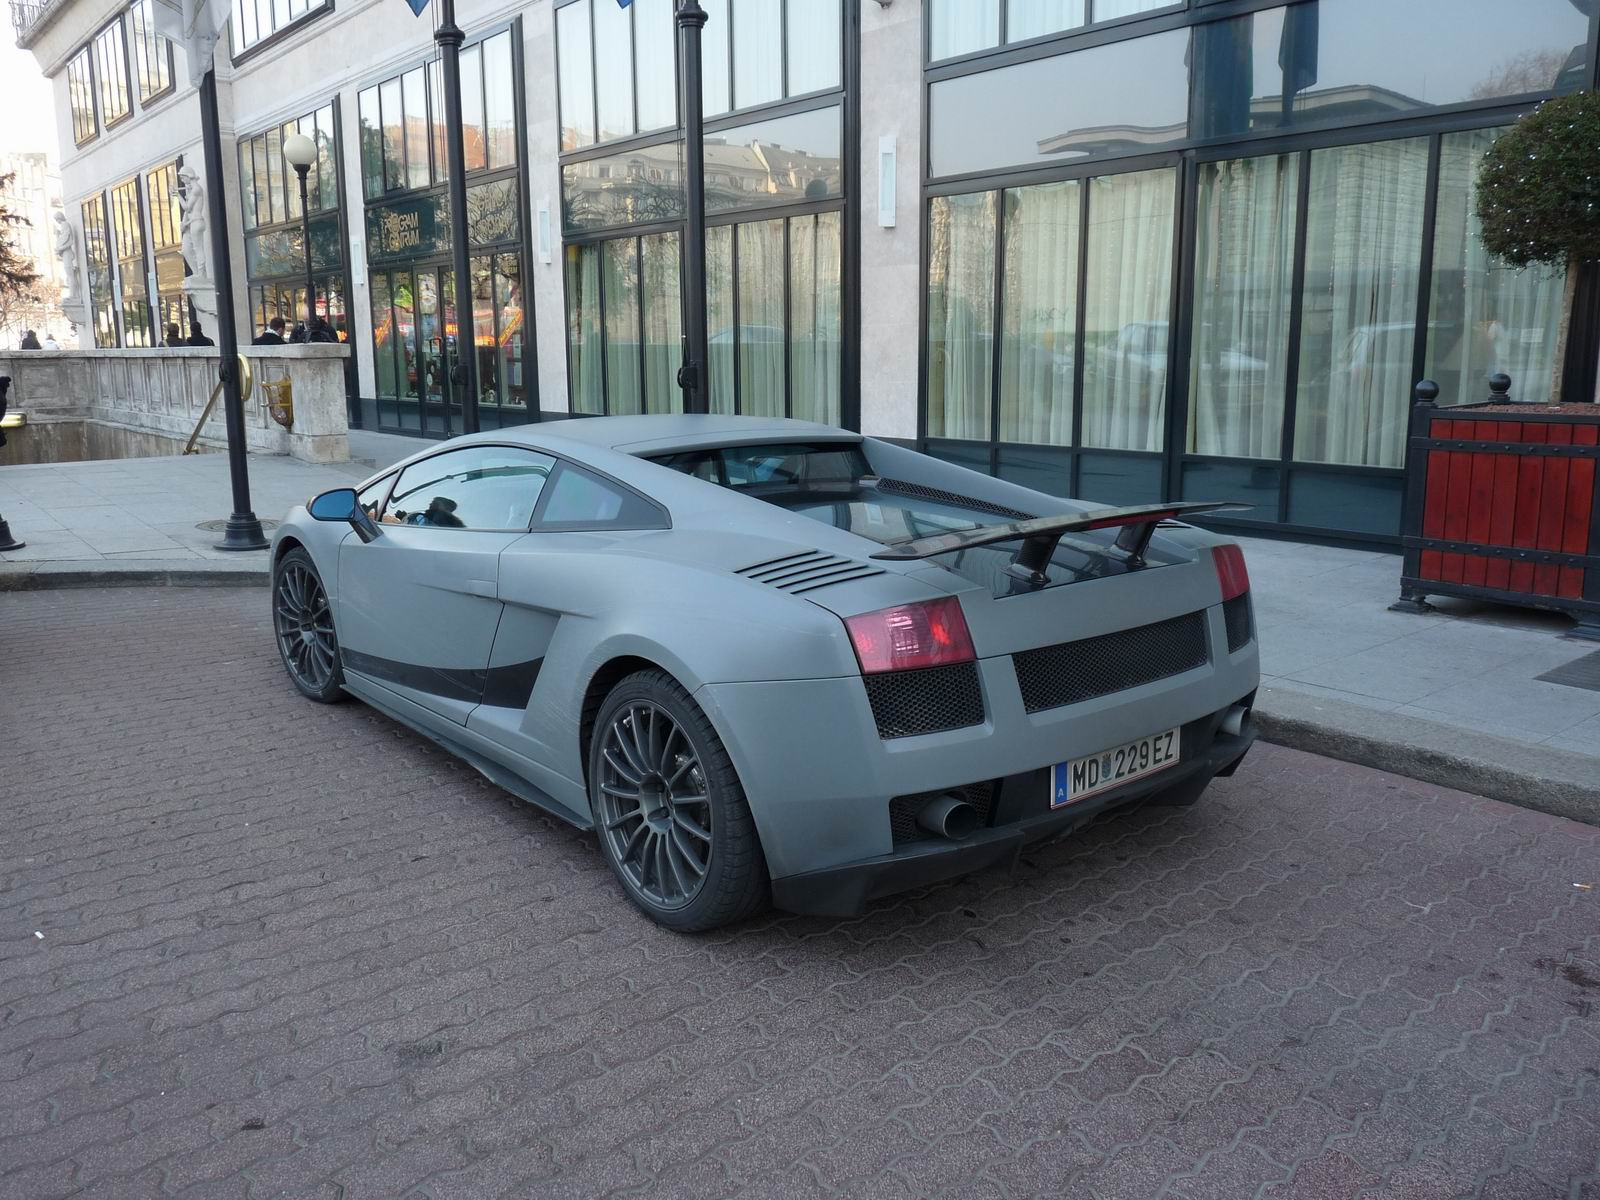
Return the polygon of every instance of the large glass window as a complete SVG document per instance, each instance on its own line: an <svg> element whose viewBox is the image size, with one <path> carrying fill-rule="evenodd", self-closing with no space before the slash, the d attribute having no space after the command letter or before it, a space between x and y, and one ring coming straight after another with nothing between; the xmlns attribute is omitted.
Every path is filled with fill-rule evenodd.
<svg viewBox="0 0 1600 1200"><path fill-rule="evenodd" d="M231 26L232 52L235 58L303 18L331 10L333 6L331 0L233 0Z"/></svg>
<svg viewBox="0 0 1600 1200"><path fill-rule="evenodd" d="M841 213L828 212L789 221L789 255L790 417L838 424L841 408L841 350L842 342L840 261Z"/></svg>
<svg viewBox="0 0 1600 1200"><path fill-rule="evenodd" d="M1191 346L1188 451L1204 455L1259 458L1279 457L1294 298L1293 280L1300 155L1290 154L1200 164L1197 197L1193 335Z"/></svg>
<svg viewBox="0 0 1600 1200"><path fill-rule="evenodd" d="M591 145L595 142L594 91L591 15L589 0L579 0L556 11L558 54L558 97L560 110L561 148L563 152Z"/></svg>
<svg viewBox="0 0 1600 1200"><path fill-rule="evenodd" d="M246 231L301 219L298 175L282 158L283 140L296 132L312 139L318 153L307 173L307 198L313 215L339 209L337 137L334 104L330 103L274 128L239 140L238 149L240 168L242 221Z"/></svg>
<svg viewBox="0 0 1600 1200"><path fill-rule="evenodd" d="M1000 441L1071 445L1074 407L1082 182L1068 181L1008 190L1005 194L1004 264L1000 374Z"/></svg>
<svg viewBox="0 0 1600 1200"><path fill-rule="evenodd" d="M149 297L139 180L136 176L115 186L110 193L114 248L117 276L121 297L120 313L122 329L122 345L129 347L147 347L152 345L152 313Z"/></svg>
<svg viewBox="0 0 1600 1200"><path fill-rule="evenodd" d="M1003 0L928 0L929 54L932 62L999 46L1077 28L1088 23L1110 21L1161 8L1179 7L1184 0Z"/></svg>
<svg viewBox="0 0 1600 1200"><path fill-rule="evenodd" d="M98 86L100 119L104 127L109 128L126 118L131 112L127 73L127 58L122 20L120 16L96 35L92 43L95 74Z"/></svg>
<svg viewBox="0 0 1600 1200"><path fill-rule="evenodd" d="M743 109L771 102L783 96L783 31L781 21L782 0L735 0L732 26L733 42L733 62L734 108Z"/></svg>
<svg viewBox="0 0 1600 1200"><path fill-rule="evenodd" d="M112 348L120 345L114 286L110 238L104 196L98 193L82 202L81 211L84 239L86 269L95 347Z"/></svg>
<svg viewBox="0 0 1600 1200"><path fill-rule="evenodd" d="M1439 384L1441 405L1481 401L1488 396L1488 378L1498 372L1509 375L1517 399L1533 401L1551 397L1566 269L1539 266L1517 269L1493 258L1484 247L1474 205L1474 184L1481 159L1504 130L1490 129L1442 135L1426 358L1423 375Z"/></svg>
<svg viewBox="0 0 1600 1200"><path fill-rule="evenodd" d="M927 355L927 430L929 437L987 439L990 432L990 407L993 374L996 192L932 198L929 208L928 252L929 256Z"/></svg>
<svg viewBox="0 0 1600 1200"><path fill-rule="evenodd" d="M151 241L156 292L155 303L155 325L157 334L163 336L169 325L177 325L181 334L187 336L189 329L188 313L183 288L187 269L181 252L181 231L180 190L177 161L148 172L145 177L146 194L148 198Z"/></svg>
<svg viewBox="0 0 1600 1200"><path fill-rule="evenodd" d="M829 107L710 133L705 137L706 212L791 203L835 197L842 193L841 128L840 109Z"/></svg>
<svg viewBox="0 0 1600 1200"><path fill-rule="evenodd" d="M931 171L936 176L1068 163L1085 158L1143 153L1175 145L1187 137L1189 33L1185 30L1174 30L936 82L930 87Z"/></svg>
<svg viewBox="0 0 1600 1200"><path fill-rule="evenodd" d="M1311 151L1305 274L1294 456L1304 461L1395 467L1403 464L1405 424L1410 407L1428 153L1427 138L1409 139Z"/></svg>
<svg viewBox="0 0 1600 1200"><path fill-rule="evenodd" d="M528 529L540 495L556 464L552 457L532 451L488 445L449 451L415 463L401 472L381 518L385 523L495 531L515 531Z"/></svg>
<svg viewBox="0 0 1600 1200"><path fill-rule="evenodd" d="M683 408L675 373L681 358L681 324L678 234L667 233L568 247L566 284L569 321L569 373L573 411L588 413L677 412Z"/></svg>
<svg viewBox="0 0 1600 1200"><path fill-rule="evenodd" d="M682 142L668 141L599 158L587 158L562 165L564 225L568 230L579 231L622 225L683 219L685 202L682 181Z"/></svg>
<svg viewBox="0 0 1600 1200"><path fill-rule="evenodd" d="M136 0L129 11L132 56L139 99L142 106L173 88L172 51L169 41L154 32L153 0Z"/></svg>
<svg viewBox="0 0 1600 1200"><path fill-rule="evenodd" d="M1580 88L1588 75L1589 5L1560 0L1354 0L1309 3L1257 12L1201 28L1196 39L1196 134L1210 137L1393 118L1421 109Z"/></svg>
<svg viewBox="0 0 1600 1200"><path fill-rule="evenodd" d="M90 49L86 46L67 63L68 94L71 120L75 143L80 146L96 137L99 131L96 112Z"/></svg>

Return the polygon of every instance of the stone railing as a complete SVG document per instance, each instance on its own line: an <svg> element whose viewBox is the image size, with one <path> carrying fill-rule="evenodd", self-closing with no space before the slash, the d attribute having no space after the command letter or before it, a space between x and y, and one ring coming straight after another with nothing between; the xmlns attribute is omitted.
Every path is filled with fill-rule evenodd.
<svg viewBox="0 0 1600 1200"><path fill-rule="evenodd" d="M0 375L11 375L10 407L32 425L60 422L91 422L104 428L174 440L176 454L194 429L217 381L219 355L211 347L176 349L0 352ZM340 343L273 347L240 347L256 381L253 394L245 403L246 441L252 453L286 454L311 462L346 461L349 456L344 367L350 348ZM267 381L289 380L294 410L292 427L284 428L269 416ZM220 396L200 434L199 444L214 449L227 445L222 400Z"/></svg>

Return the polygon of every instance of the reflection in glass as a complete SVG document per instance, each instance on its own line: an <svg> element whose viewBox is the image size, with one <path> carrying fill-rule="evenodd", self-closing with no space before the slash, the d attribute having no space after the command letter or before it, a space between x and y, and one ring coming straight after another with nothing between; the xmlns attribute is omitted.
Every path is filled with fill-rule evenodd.
<svg viewBox="0 0 1600 1200"><path fill-rule="evenodd" d="M480 405L491 405L499 404L499 348L495 330L493 260L488 257L476 257L471 260L471 294L473 325Z"/></svg>
<svg viewBox="0 0 1600 1200"><path fill-rule="evenodd" d="M734 369L735 365L733 231L732 225L708 228L706 238L707 320L711 412L731 415L735 408Z"/></svg>
<svg viewBox="0 0 1600 1200"><path fill-rule="evenodd" d="M1200 164L1198 185L1194 309L1191 357L1188 452L1207 455L1270 458L1279 456L1290 341L1299 155L1279 155Z"/></svg>
<svg viewBox="0 0 1600 1200"><path fill-rule="evenodd" d="M446 182L448 178L448 129L445 117L442 64L437 58L427 64L429 92L434 101L430 107L430 120L435 182Z"/></svg>
<svg viewBox="0 0 1600 1200"><path fill-rule="evenodd" d="M516 255L498 255L495 260L495 308L499 327L498 376L501 384L502 402L509 406L526 407L526 386L524 376L524 350L526 335L524 323L520 261Z"/></svg>
<svg viewBox="0 0 1600 1200"><path fill-rule="evenodd" d="M568 372L573 412L604 414L604 383L600 326L600 250L598 246L568 245L565 250L566 302L568 321Z"/></svg>
<svg viewBox="0 0 1600 1200"><path fill-rule="evenodd" d="M1312 3L1254 13L1198 28L1195 50L1197 136L1226 136L1285 127L1297 128L1389 118L1420 109L1582 87L1588 69L1589 4L1558 0L1346 0Z"/></svg>
<svg viewBox="0 0 1600 1200"><path fill-rule="evenodd" d="M1089 188L1085 318L1082 445L1095 447L1155 451L1162 447L1169 348L1169 320L1173 258L1173 225L1176 173L1171 168L1095 178Z"/></svg>
<svg viewBox="0 0 1600 1200"><path fill-rule="evenodd" d="M364 191L367 198L374 198L384 191L382 131L378 105L378 88L370 88L360 92L358 101L361 151Z"/></svg>
<svg viewBox="0 0 1600 1200"><path fill-rule="evenodd" d="M626 151L612 156L569 163L562 165L564 227L569 230L587 230L617 225L682 219L684 209L681 142L668 142Z"/></svg>
<svg viewBox="0 0 1600 1200"><path fill-rule="evenodd" d="M397 190L407 186L404 170L404 122L401 100L401 86L399 78L382 82L379 89L381 102L384 179L384 190Z"/></svg>
<svg viewBox="0 0 1600 1200"><path fill-rule="evenodd" d="M677 119L675 62L676 32L672 0L633 0L635 35L638 123L640 133L674 126Z"/></svg>
<svg viewBox="0 0 1600 1200"><path fill-rule="evenodd" d="M804 4L789 3L787 7L787 46L788 95L795 96L840 86L841 70L841 13L839 0L811 0Z"/></svg>
<svg viewBox="0 0 1600 1200"><path fill-rule="evenodd" d="M840 305L840 213L834 212L790 219L790 417L836 424L840 421L840 358L841 336Z"/></svg>
<svg viewBox="0 0 1600 1200"><path fill-rule="evenodd" d="M254 167L254 156L251 141L247 140L239 144L240 188L242 211L242 226L247 231L252 229L257 225L256 204L258 198Z"/></svg>
<svg viewBox="0 0 1600 1200"><path fill-rule="evenodd" d="M373 347L377 395L381 397L393 397L399 394L398 372L395 360L396 338L391 301L389 275L385 272L374 272L369 279L373 336Z"/></svg>
<svg viewBox="0 0 1600 1200"><path fill-rule="evenodd" d="M327 106L317 110L314 116L318 154L316 170L319 181L319 192L312 202L318 208L324 210L337 208L339 204L339 184L337 166L337 137L332 106Z"/></svg>
<svg viewBox="0 0 1600 1200"><path fill-rule="evenodd" d="M1488 377L1501 372L1511 377L1515 399L1537 401L1551 398L1566 269L1538 266L1516 269L1491 256L1484 247L1474 205L1474 183L1479 163L1503 130L1489 129L1446 134L1442 137L1427 350L1423 375L1440 385L1440 405L1476 402L1488 397Z"/></svg>
<svg viewBox="0 0 1600 1200"><path fill-rule="evenodd" d="M1427 138L1401 140L1312 151L1294 452L1299 460L1390 467L1402 465L1404 431L1411 400L1417 285L1420 262L1428 151Z"/></svg>
<svg viewBox="0 0 1600 1200"><path fill-rule="evenodd" d="M1166 7L1175 7L1182 4L1183 0L1093 0L1093 18L1096 23L1135 15L1139 13Z"/></svg>
<svg viewBox="0 0 1600 1200"><path fill-rule="evenodd" d="M579 1L556 10L558 56L558 92L561 126L561 148L563 152L594 144L593 64L590 31L590 0Z"/></svg>
<svg viewBox="0 0 1600 1200"><path fill-rule="evenodd" d="M785 284L784 221L776 220L739 225L736 230L738 261L738 352L740 413L746 415L783 416L785 412L784 336L785 318Z"/></svg>
<svg viewBox="0 0 1600 1200"><path fill-rule="evenodd" d="M743 109L781 98L783 83L781 0L738 0L733 27L734 108Z"/></svg>
<svg viewBox="0 0 1600 1200"><path fill-rule="evenodd" d="M713 212L828 198L841 193L841 140L840 109L831 107L763 121L705 135L706 211Z"/></svg>
<svg viewBox="0 0 1600 1200"><path fill-rule="evenodd" d="M603 270L602 287L604 320L606 379L606 412L613 414L635 414L642 411L642 400L639 353L639 277L635 238L622 238L601 244Z"/></svg>
<svg viewBox="0 0 1600 1200"><path fill-rule="evenodd" d="M459 59L463 132L463 158L467 171L481 169L487 165L487 137L485 121L483 53L480 45L461 50ZM445 105L442 90L437 95L435 107L442 118ZM444 162L449 163L447 151ZM448 173L447 166L441 174Z"/></svg>
<svg viewBox="0 0 1600 1200"><path fill-rule="evenodd" d="M488 141L488 167L493 168L508 166L516 162L516 121L511 34L507 32L495 36L484 43L486 125Z"/></svg>
<svg viewBox="0 0 1600 1200"><path fill-rule="evenodd" d="M1009 190L1005 193L1004 272L1002 299L999 435L1001 442L1071 444L1075 377L1081 182L1068 181Z"/></svg>
<svg viewBox="0 0 1600 1200"><path fill-rule="evenodd" d="M929 437L988 439L993 359L993 319L996 192L986 192L961 196L935 197L929 201L928 253L929 257L927 428Z"/></svg>
<svg viewBox="0 0 1600 1200"><path fill-rule="evenodd" d="M429 131L424 70L420 67L406 73L402 78L404 117L404 143L406 159L406 186L413 189L427 187L429 183Z"/></svg>
<svg viewBox="0 0 1600 1200"><path fill-rule="evenodd" d="M634 133L631 17L629 11L611 0L601 0L594 8L594 29L597 88L596 92L598 137L602 142Z"/></svg>
<svg viewBox="0 0 1600 1200"><path fill-rule="evenodd" d="M679 237L675 232L641 237L644 352L644 392L646 412L682 412L682 393L676 382L676 373L681 357L681 322Z"/></svg>
<svg viewBox="0 0 1600 1200"><path fill-rule="evenodd" d="M729 112L731 108L729 65L730 0L702 0L701 6L709 16L702 33L702 97L704 116L708 118Z"/></svg>
<svg viewBox="0 0 1600 1200"><path fill-rule="evenodd" d="M1008 0L1006 37L1008 42L1015 42L1043 36L1080 26L1086 21L1086 0Z"/></svg>
<svg viewBox="0 0 1600 1200"><path fill-rule="evenodd" d="M397 480L380 519L385 523L485 530L521 531L529 527L538 498L556 463L552 457L531 451L497 446L472 446L435 455L406 467Z"/></svg>
<svg viewBox="0 0 1600 1200"><path fill-rule="evenodd" d="M930 59L935 61L991 47L999 43L1000 13L1000 0L928 0L925 10L930 32Z"/></svg>
<svg viewBox="0 0 1600 1200"><path fill-rule="evenodd" d="M267 133L264 139L266 174L268 185L268 216L271 223L277 223L287 219L287 210L285 202L285 184L286 164L282 156L282 129L274 128Z"/></svg>
<svg viewBox="0 0 1600 1200"><path fill-rule="evenodd" d="M930 89L931 157L933 175L946 176L1018 166L1060 165L1092 157L1150 152L1174 145L1187 136L1189 34L1184 30L1171 30L933 83Z"/></svg>

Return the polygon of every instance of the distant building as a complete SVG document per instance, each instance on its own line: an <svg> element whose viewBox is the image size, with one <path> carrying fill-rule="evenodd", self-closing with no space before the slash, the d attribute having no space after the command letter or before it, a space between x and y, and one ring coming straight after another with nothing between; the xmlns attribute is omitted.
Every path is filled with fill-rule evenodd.
<svg viewBox="0 0 1600 1200"><path fill-rule="evenodd" d="M1448 404L1484 397L1490 372L1509 372L1519 395L1547 397L1555 364L1562 272L1510 270L1484 252L1471 202L1476 164L1505 128L1544 97L1595 86L1600 17L1588 0L703 0L711 393L719 409L839 421L1041 489L1113 502L1223 497L1254 502L1247 523L1391 543L1399 539L1405 419L1418 378L1437 379ZM452 279L440 83L431 17L389 0L236 0L218 71L239 336L304 312L300 200L281 143L297 127L322 149L309 184L318 305L352 342L351 421L432 438L460 430L456 301L472 303L484 424L677 407L684 193L671 0L460 0L472 280ZM95 344L149 346L196 294L181 235L182 178L200 167L198 107L184 64L152 30L149 0L10 0L20 39L54 83L67 211L78 230ZM1587 328L1569 346L1566 379L1592 396L1600 348ZM1600 306L1600 271L1579 278L1579 305Z"/></svg>
<svg viewBox="0 0 1600 1200"><path fill-rule="evenodd" d="M8 234L41 278L40 299L31 303L13 305L5 314L5 328L0 329L0 340L13 347L19 342L25 329L34 329L42 341L49 334L64 348L77 346L76 337L59 304L63 275L54 247L55 215L63 211L60 176L50 167L50 156L41 152L0 152L0 180L12 177L3 188L5 207L26 220L28 225L11 229Z"/></svg>

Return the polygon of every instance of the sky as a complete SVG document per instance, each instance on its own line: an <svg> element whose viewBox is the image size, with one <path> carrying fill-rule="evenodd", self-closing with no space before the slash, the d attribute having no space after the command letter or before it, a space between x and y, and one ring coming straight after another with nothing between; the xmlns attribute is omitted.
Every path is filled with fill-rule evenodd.
<svg viewBox="0 0 1600 1200"><path fill-rule="evenodd" d="M59 160L51 90L32 54L15 47L8 19L0 33L0 112L6 115L0 122L0 151L40 150L47 151L53 163Z"/></svg>

